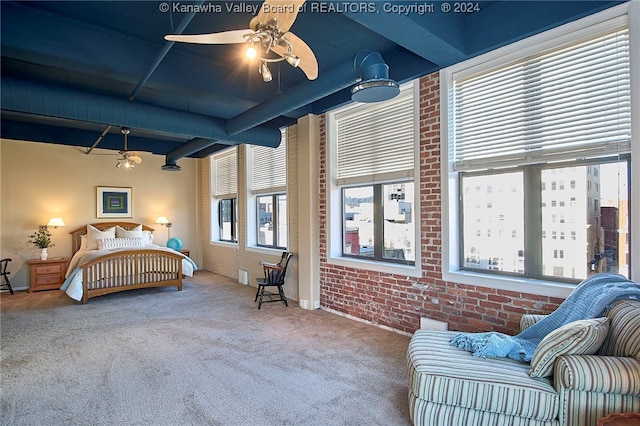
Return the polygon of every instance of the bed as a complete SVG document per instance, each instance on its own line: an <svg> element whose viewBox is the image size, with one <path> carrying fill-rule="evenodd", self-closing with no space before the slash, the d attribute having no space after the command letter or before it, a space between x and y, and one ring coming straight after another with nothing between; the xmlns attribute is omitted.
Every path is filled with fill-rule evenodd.
<svg viewBox="0 0 640 426"><path fill-rule="evenodd" d="M141 224L129 222L103 222L86 225L71 232L73 255L69 264L61 290L65 291L68 296L75 300L86 304L89 298L129 290L154 287L176 286L181 292L183 275L192 276L197 267L191 259L180 252L153 244L153 228Z"/></svg>

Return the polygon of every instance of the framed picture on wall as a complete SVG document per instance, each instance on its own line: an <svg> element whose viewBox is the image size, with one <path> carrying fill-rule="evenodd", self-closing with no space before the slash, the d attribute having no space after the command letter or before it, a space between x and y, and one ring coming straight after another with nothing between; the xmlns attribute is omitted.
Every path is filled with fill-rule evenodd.
<svg viewBox="0 0 640 426"><path fill-rule="evenodd" d="M97 218L132 218L132 188L112 187L97 187Z"/></svg>

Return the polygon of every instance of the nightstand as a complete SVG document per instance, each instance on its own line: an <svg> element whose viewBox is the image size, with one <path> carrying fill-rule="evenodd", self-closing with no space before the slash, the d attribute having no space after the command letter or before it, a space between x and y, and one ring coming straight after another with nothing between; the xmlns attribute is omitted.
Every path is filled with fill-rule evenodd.
<svg viewBox="0 0 640 426"><path fill-rule="evenodd" d="M190 257L190 251L188 250L182 249L180 250L179 251L179 252L188 257Z"/></svg>
<svg viewBox="0 0 640 426"><path fill-rule="evenodd" d="M30 286L27 292L31 292L44 290L59 289L64 280L67 264L70 258L63 258L59 257L46 260L34 259L26 260L30 268Z"/></svg>

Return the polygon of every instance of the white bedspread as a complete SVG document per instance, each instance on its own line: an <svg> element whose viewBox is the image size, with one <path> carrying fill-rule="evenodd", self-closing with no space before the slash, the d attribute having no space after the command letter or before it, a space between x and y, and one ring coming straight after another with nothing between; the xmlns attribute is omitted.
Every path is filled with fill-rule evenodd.
<svg viewBox="0 0 640 426"><path fill-rule="evenodd" d="M77 301L82 300L83 294L83 276L81 266L90 261L98 257L108 254L121 251L142 250L151 249L176 253L183 257L182 264L182 274L188 276L193 276L193 272L197 270L197 266L193 260L179 252L166 247L153 245L137 248L126 248L95 250L80 250L74 254L69 264L61 290L65 291L68 296Z"/></svg>

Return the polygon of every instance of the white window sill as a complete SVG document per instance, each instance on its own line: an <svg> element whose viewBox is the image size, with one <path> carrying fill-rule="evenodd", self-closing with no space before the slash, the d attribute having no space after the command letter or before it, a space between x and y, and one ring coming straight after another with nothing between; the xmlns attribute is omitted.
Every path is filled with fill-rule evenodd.
<svg viewBox="0 0 640 426"><path fill-rule="evenodd" d="M210 245L215 246L223 247L225 248L229 248L237 250L238 248L238 243L227 242L221 241L210 241Z"/></svg>
<svg viewBox="0 0 640 426"><path fill-rule="evenodd" d="M328 257L328 263L339 266L391 274L400 275L419 278L422 277L422 272L417 265L403 265L359 259L343 257Z"/></svg>
<svg viewBox="0 0 640 426"><path fill-rule="evenodd" d="M279 256L285 251L287 251L287 249L270 248L252 245L246 247L246 250L250 252L259 253L268 255Z"/></svg>
<svg viewBox="0 0 640 426"><path fill-rule="evenodd" d="M456 283L509 291L523 293L533 294L551 297L566 298L574 289L575 285L566 284L548 281L502 276L496 276L466 271L456 271L454 272L444 272L442 277L444 281Z"/></svg>

